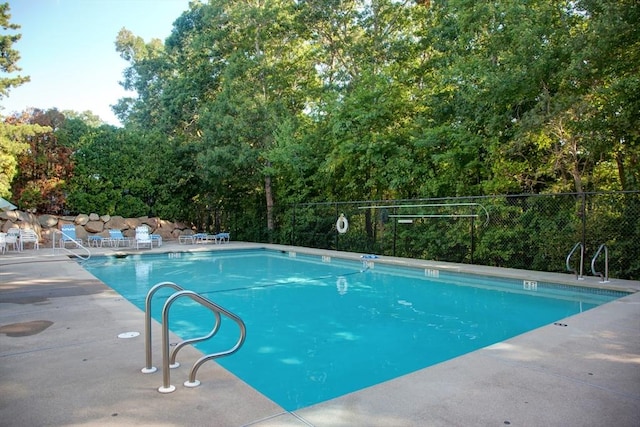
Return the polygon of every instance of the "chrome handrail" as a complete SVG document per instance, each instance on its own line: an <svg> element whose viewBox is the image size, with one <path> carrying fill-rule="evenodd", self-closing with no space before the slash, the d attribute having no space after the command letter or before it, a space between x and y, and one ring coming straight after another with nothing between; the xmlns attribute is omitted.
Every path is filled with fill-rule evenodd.
<svg viewBox="0 0 640 427"><path fill-rule="evenodd" d="M175 293L168 298L163 308L162 315L162 343L163 365L163 386L157 390L162 393L169 393L175 391L175 386L170 384L170 367L168 318L170 306L179 298L184 297L188 297L208 308L216 315L216 325L208 337L209 338L215 334L220 326L220 314L224 315L237 323L240 329L240 335L238 340L234 346L228 350L204 356L197 360L194 364L189 375L189 380L183 384L188 387L195 387L201 384L195 378L197 371L203 363L209 360L233 354L238 351L245 341L246 335L246 327L243 321L236 315L200 295L195 292L187 290L183 290Z"/></svg>
<svg viewBox="0 0 640 427"><path fill-rule="evenodd" d="M145 301L145 348L146 360L145 367L140 370L144 373L152 373L157 371L157 368L152 365L152 346L151 321L152 317L151 312L151 303L153 295L160 289L166 287L170 287L178 291L184 290L183 288L172 282L160 282L152 287L148 292Z"/></svg>
<svg viewBox="0 0 640 427"><path fill-rule="evenodd" d="M569 253L566 259L566 265L567 271L570 271L576 274L576 280L583 280L583 275L584 247L582 243L578 242ZM579 246L580 250L580 268L578 273L577 269L572 269L570 266L570 260L572 256Z"/></svg>
<svg viewBox="0 0 640 427"><path fill-rule="evenodd" d="M608 255L608 249L605 244L601 244L591 261L591 268L593 275L600 276L601 279L600 283L609 283ZM605 261L605 270L604 274L595 270L595 262L604 247Z"/></svg>
<svg viewBox="0 0 640 427"><path fill-rule="evenodd" d="M79 242L77 241L80 239L74 239L70 236L60 230L56 230L53 234L52 243L52 247L53 253L55 256L56 248L56 235L60 234L68 239L65 241L70 241L74 243L76 247L84 250L88 254L85 256L81 255L71 250L66 248L66 246L62 245L58 248L84 261L88 260L91 256L90 250ZM63 242L63 240L61 239L58 241Z"/></svg>

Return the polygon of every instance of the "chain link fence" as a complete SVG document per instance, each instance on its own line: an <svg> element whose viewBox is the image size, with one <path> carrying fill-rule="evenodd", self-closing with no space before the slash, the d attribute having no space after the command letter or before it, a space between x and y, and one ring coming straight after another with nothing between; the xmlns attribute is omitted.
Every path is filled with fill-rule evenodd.
<svg viewBox="0 0 640 427"><path fill-rule="evenodd" d="M281 206L275 210L276 229L273 233L251 236L252 240L353 252L553 272L566 272L567 255L578 242L584 247L583 267L585 274L591 274L592 258L604 243L608 257L609 277L640 280L640 192L598 193L493 196L385 201L360 201L325 203L309 203ZM601 250L593 265L596 272L603 272L605 267L605 251ZM338 233L336 222L340 214L344 214L350 225L345 233ZM580 271L580 250L569 261L570 268Z"/></svg>

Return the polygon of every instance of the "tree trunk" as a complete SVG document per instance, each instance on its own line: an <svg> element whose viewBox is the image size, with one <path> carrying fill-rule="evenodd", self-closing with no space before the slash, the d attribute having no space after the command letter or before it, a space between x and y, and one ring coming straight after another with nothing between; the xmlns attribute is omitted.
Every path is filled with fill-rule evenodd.
<svg viewBox="0 0 640 427"><path fill-rule="evenodd" d="M274 230L273 215L273 197L271 181L271 177L267 175L265 178L265 195L266 199L267 219L267 228L270 232Z"/></svg>
<svg viewBox="0 0 640 427"><path fill-rule="evenodd" d="M621 151L617 150L615 157L617 165L618 170L618 174L621 186L621 190L626 191L627 187L624 163L624 159Z"/></svg>

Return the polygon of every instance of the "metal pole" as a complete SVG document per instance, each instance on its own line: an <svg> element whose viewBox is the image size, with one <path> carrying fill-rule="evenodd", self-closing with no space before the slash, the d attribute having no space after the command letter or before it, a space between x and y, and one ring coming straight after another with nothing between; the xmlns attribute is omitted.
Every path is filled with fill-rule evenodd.
<svg viewBox="0 0 640 427"><path fill-rule="evenodd" d="M335 232L336 238L336 250L339 250L339 233L336 228L336 234ZM336 219L339 215L339 208L337 202L335 205L335 213Z"/></svg>
<svg viewBox="0 0 640 427"><path fill-rule="evenodd" d="M291 245L294 246L295 244L295 230L296 210L296 206L294 203L293 208L292 218L291 235Z"/></svg>
<svg viewBox="0 0 640 427"><path fill-rule="evenodd" d="M586 195L583 191L581 194L582 207L581 205L582 227L582 250L580 264L580 276L582 277L583 270L584 254L586 247Z"/></svg>
<svg viewBox="0 0 640 427"><path fill-rule="evenodd" d="M397 222L398 220L394 218L393 221L393 255L395 258L396 254L396 249L397 229ZM397 214L397 208L393 208L394 215Z"/></svg>
<svg viewBox="0 0 640 427"><path fill-rule="evenodd" d="M470 229L471 237L471 249L470 247L471 253L471 258L470 260L471 264L474 264L474 260L475 242L475 237L474 228L475 230L474 224L475 218L473 215L471 218L471 231ZM472 210L474 210L473 207Z"/></svg>
<svg viewBox="0 0 640 427"><path fill-rule="evenodd" d="M157 368L152 365L152 339L151 322L152 324L151 304L153 295L162 287L170 287L178 291L184 290L183 288L172 282L160 282L152 287L147 294L145 301L145 344L146 362L145 366L141 371L144 373L151 373L156 372Z"/></svg>

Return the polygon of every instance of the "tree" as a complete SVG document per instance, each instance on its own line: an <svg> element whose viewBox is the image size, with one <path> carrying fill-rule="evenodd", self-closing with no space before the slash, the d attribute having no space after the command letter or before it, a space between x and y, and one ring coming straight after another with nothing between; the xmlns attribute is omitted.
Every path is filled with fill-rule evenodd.
<svg viewBox="0 0 640 427"><path fill-rule="evenodd" d="M159 115L161 111L159 103L165 75L167 68L167 62L164 56L164 48L162 42L158 39L153 39L148 43L125 28L122 28L119 32L115 43L117 51L123 59L131 63L124 73L124 80L120 83L125 90L137 92L137 98L123 98L112 108L122 123L128 122L133 125L134 123L147 129L160 126Z"/></svg>
<svg viewBox="0 0 640 427"><path fill-rule="evenodd" d="M0 122L0 197L11 197L11 183L17 172L17 156L29 149L27 139L46 129L36 125L29 126L22 124L13 117ZM1 34L0 39L0 72L10 74L21 70L16 64L20 58L19 52L11 47L21 38L21 34ZM0 77L0 100L8 96L10 89L30 81L28 76ZM18 30L20 26L10 22L9 3L0 4L0 25L4 31L11 30Z"/></svg>
<svg viewBox="0 0 640 427"><path fill-rule="evenodd" d="M22 70L16 65L20 58L19 52L12 48L13 44L20 40L22 34L4 34L0 36L0 71L3 73L14 73ZM22 85L30 80L29 76L22 76L18 75L11 77L4 77L0 78L0 100L8 95L9 90L14 87ZM21 26L10 22L11 16L9 12L10 8L9 3L0 4L0 25L4 31L11 30L18 30Z"/></svg>
<svg viewBox="0 0 640 427"><path fill-rule="evenodd" d="M18 172L18 157L26 151L29 147L28 139L48 130L38 125L26 125L21 123L14 117L9 117L0 123L0 196L8 198L11 196L11 183Z"/></svg>
<svg viewBox="0 0 640 427"><path fill-rule="evenodd" d="M73 175L73 164L71 160L71 148L59 143L56 132L65 121L65 116L61 113L54 109L46 111L34 109L15 119L27 126L34 125L46 131L35 133L26 137L28 147L26 151L18 156L18 165L19 173L12 186L12 193L15 194L18 205L23 209L34 209L40 212L55 213L62 213L66 200L66 187L68 180Z"/></svg>

